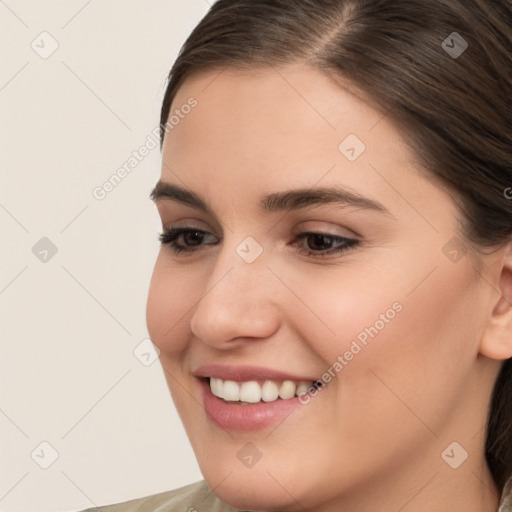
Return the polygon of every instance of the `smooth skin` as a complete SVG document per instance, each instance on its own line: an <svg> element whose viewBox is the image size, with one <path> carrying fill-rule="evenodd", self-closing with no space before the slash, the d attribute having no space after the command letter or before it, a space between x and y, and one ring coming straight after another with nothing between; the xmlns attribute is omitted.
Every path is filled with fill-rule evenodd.
<svg viewBox="0 0 512 512"><path fill-rule="evenodd" d="M434 511L497 512L499 496L484 459L484 423L493 386L503 360L512 356L512 243L477 256L468 250L456 263L446 255L445 245L457 236L459 213L449 193L419 168L399 132L375 109L343 88L339 81L302 63L249 71L222 69L205 71L188 78L176 94L172 111L196 97L198 105L164 136L161 180L189 189L204 198L213 215L165 198L156 201L163 228L188 226L208 233L197 246L193 237L180 236L177 243L195 251L175 254L169 245L162 246L154 268L147 305L147 325L160 357L170 391L208 485L222 501L241 509L276 511L342 512L430 512ZM259 366L320 377L367 327L372 326L396 301L404 308L309 402L276 426L253 432L224 431L206 416L194 370L200 365L214 363ZM258 209L260 198L267 193L322 186L343 188L383 204L388 213L355 205L333 204L312 206L290 212L264 212ZM339 254L317 255L339 245L336 239L297 239L298 234L311 231L357 239L360 243ZM353 163L338 148L347 135L355 134L367 148ZM237 254L237 246L250 235L264 249L250 265ZM236 453L249 441L262 452L262 458L251 469L242 464ZM456 462L469 457L454 470L441 456L454 441L461 445L447 454Z"/></svg>

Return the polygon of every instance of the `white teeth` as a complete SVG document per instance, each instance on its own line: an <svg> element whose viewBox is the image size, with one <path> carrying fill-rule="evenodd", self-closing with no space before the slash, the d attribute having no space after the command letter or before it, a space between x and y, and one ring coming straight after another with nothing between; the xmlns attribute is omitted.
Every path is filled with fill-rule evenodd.
<svg viewBox="0 0 512 512"><path fill-rule="evenodd" d="M270 381L265 381L261 389L262 400L266 402L274 401L278 398L279 394L278 386L274 382Z"/></svg>
<svg viewBox="0 0 512 512"><path fill-rule="evenodd" d="M222 394L221 398L227 401L240 401L240 388L238 384L233 381L224 381L222 389Z"/></svg>
<svg viewBox="0 0 512 512"><path fill-rule="evenodd" d="M210 378L210 387L212 394L227 401L236 402L257 403L261 401L270 402L277 400L278 398L285 399L290 399L302 393L306 393L312 386L312 382L303 381L296 383L290 380L279 382L268 380L264 381L262 386L256 381L237 382L228 380L224 381L219 378Z"/></svg>
<svg viewBox="0 0 512 512"><path fill-rule="evenodd" d="M301 394L302 393L307 393L311 385L307 383L301 383L297 386L296 390L296 394L297 396Z"/></svg>
<svg viewBox="0 0 512 512"><path fill-rule="evenodd" d="M243 382L240 388L240 400L245 402L254 403L261 401L261 388L257 381L250 381L248 382Z"/></svg>
<svg viewBox="0 0 512 512"><path fill-rule="evenodd" d="M213 394L218 397L222 397L223 395L223 382L221 379L215 378L210 378L210 387Z"/></svg>
<svg viewBox="0 0 512 512"><path fill-rule="evenodd" d="M287 399L291 398L295 396L296 388L296 387L295 383L289 380L285 381L284 381L279 389L279 396L283 399Z"/></svg>

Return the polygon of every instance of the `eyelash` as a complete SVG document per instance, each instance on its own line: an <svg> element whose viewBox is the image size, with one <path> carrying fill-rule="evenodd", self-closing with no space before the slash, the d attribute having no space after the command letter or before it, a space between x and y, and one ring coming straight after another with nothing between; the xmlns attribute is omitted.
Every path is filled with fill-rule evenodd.
<svg viewBox="0 0 512 512"><path fill-rule="evenodd" d="M359 240L320 232L304 232L296 236L295 240L292 244L293 246L297 245L297 242L312 236L326 237L334 242L340 242L339 246L323 251L298 250L303 254L314 257L323 257L334 254L341 254L359 245ZM159 240L162 245L168 245L175 254L196 252L195 249L186 248L176 242L179 236L188 233L200 233L201 236L210 234L209 233L198 229L184 227L180 228L166 229L159 235Z"/></svg>

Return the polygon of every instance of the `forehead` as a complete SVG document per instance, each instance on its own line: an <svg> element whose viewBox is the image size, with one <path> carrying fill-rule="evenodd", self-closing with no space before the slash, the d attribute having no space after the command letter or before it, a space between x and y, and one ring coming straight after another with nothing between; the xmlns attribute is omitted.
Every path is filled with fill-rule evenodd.
<svg viewBox="0 0 512 512"><path fill-rule="evenodd" d="M274 137L278 133L280 145L296 146L307 137L312 143L320 137L336 149L344 134L353 133L362 138L368 138L375 126L381 122L384 116L343 88L339 81L307 65L294 64L279 68L270 66L249 70L223 68L200 72L187 79L178 91L171 108L171 113L185 104L192 96L197 98L198 106L194 111L194 131L211 141L220 133L209 129L213 121L217 129L222 129L221 140L225 140L225 134L229 132L230 142L241 143L250 140L252 146L258 147L260 142L267 145L271 142L277 142ZM393 128L388 125L386 132Z"/></svg>
<svg viewBox="0 0 512 512"><path fill-rule="evenodd" d="M176 177L186 177L187 184L208 196L223 190L242 195L248 192L283 190L291 186L342 185L390 204L390 211L406 196L407 202L421 205L425 195L425 187L434 187L413 165L413 156L399 132L387 120L385 115L340 85L339 81L304 64L276 68L270 66L253 70L217 69L201 72L188 78L178 91L171 108L171 113L181 114L178 124L169 131L164 139L162 179L176 183ZM198 104L186 115L180 109L192 99Z"/></svg>

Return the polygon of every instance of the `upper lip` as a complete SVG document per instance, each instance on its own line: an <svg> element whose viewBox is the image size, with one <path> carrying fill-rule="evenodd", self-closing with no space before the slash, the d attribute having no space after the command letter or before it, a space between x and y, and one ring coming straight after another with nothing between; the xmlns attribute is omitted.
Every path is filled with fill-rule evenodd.
<svg viewBox="0 0 512 512"><path fill-rule="evenodd" d="M316 382L317 378L312 378L308 376L301 376L292 374L269 368L253 366L235 365L212 364L210 365L201 365L192 372L196 377L203 378L209 377L218 378L225 380L240 381L263 380L284 380Z"/></svg>

